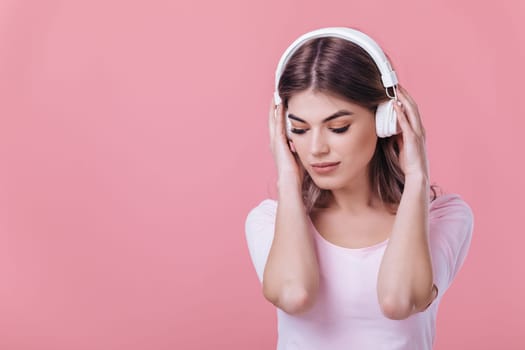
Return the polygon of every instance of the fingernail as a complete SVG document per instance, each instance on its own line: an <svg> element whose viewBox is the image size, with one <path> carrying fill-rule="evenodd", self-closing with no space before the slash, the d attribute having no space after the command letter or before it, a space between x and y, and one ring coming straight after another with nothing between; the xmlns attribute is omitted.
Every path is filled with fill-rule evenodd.
<svg viewBox="0 0 525 350"><path fill-rule="evenodd" d="M397 105L401 107L402 106L402 102L399 100L396 101Z"/></svg>
<svg viewBox="0 0 525 350"><path fill-rule="evenodd" d="M289 143L291 151L295 153L296 151L294 145L292 141L289 141Z"/></svg>

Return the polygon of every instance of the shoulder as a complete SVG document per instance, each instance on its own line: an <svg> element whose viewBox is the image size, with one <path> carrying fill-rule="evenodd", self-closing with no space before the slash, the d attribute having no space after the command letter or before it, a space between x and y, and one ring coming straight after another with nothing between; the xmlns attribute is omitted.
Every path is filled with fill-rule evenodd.
<svg viewBox="0 0 525 350"><path fill-rule="evenodd" d="M259 202L256 206L251 209L248 215L248 216L253 215L263 214L266 213L266 214L271 213L276 211L277 205L277 201L273 199L268 198Z"/></svg>
<svg viewBox="0 0 525 350"><path fill-rule="evenodd" d="M429 220L430 230L430 244L436 248L440 247L446 250L450 257L455 257L459 252L468 250L473 233L474 223L474 216L471 207L457 194L445 194L435 199L430 206Z"/></svg>
<svg viewBox="0 0 525 350"><path fill-rule="evenodd" d="M245 236L250 255L260 281L262 282L265 264L273 241L277 205L277 201L270 199L265 199L250 210L246 218L245 227Z"/></svg>
<svg viewBox="0 0 525 350"><path fill-rule="evenodd" d="M469 250L473 235L474 221L474 216L471 208L463 198L457 194L445 194L436 198L430 205L429 221L430 227L429 241L432 258L433 269L435 282L439 290L441 295L447 290L466 259Z"/></svg>
<svg viewBox="0 0 525 350"><path fill-rule="evenodd" d="M269 198L263 200L250 210L247 215L245 225L247 234L255 230L261 229L262 227L274 222L277 208L277 201Z"/></svg>
<svg viewBox="0 0 525 350"><path fill-rule="evenodd" d="M461 219L472 222L474 218L473 212L469 204L458 194L452 193L450 194L444 194L439 196L430 203L430 208L429 219L434 221L445 218L452 218Z"/></svg>

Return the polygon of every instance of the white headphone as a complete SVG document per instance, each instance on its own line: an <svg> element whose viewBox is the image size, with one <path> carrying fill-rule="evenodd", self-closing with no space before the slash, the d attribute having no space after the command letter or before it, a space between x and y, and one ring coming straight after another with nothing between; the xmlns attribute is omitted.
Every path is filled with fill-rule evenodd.
<svg viewBox="0 0 525 350"><path fill-rule="evenodd" d="M315 30L302 35L291 44L286 50L282 56L277 67L275 77L275 81L274 102L277 107L282 101L278 92L278 86L281 75L289 59L303 43L311 39L323 37L336 37L348 40L362 47L373 59L380 71L383 85L390 100L379 105L376 112L376 132L379 137L388 137L397 134L401 131L397 127L397 116L393 104L397 99L396 86L398 82L397 77L384 53L377 43L371 38L365 34L357 30L344 27L330 27ZM289 118L286 118L288 135L290 135L291 124ZM387 88L392 87L395 96L390 96Z"/></svg>

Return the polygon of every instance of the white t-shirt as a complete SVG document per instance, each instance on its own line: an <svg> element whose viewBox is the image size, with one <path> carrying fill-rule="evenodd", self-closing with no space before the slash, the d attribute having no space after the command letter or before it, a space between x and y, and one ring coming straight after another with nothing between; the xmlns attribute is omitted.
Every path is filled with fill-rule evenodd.
<svg viewBox="0 0 525 350"><path fill-rule="evenodd" d="M387 350L431 350L434 342L436 317L439 303L465 260L471 242L473 229L473 214L471 208L456 194L446 194L438 197L429 204L429 244L431 252L434 280L439 292L438 296L425 311L414 314L403 320L392 320L383 315L378 302L376 287L379 268L388 240L372 246L361 248L346 248L331 243L321 236L309 219L310 231L313 235L320 269L320 280L319 291L315 304L306 312L299 315L291 315L277 308L278 328L278 350ZM245 225L246 237L250 255L260 282L262 283L264 269L273 238L277 205L277 200L265 199L248 213Z"/></svg>

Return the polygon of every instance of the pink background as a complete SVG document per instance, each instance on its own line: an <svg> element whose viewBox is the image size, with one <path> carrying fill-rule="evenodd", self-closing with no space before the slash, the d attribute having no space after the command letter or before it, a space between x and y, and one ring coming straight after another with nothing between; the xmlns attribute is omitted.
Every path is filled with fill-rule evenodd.
<svg viewBox="0 0 525 350"><path fill-rule="evenodd" d="M374 37L392 59L401 81L418 104L427 132L431 179L447 192L460 193L475 212L475 229L469 257L440 306L435 349L524 349L525 294L522 222L525 192L523 184L524 115L525 6L523 0L475 1L258 1L187 2L171 1L43 1L1 0L0 11L0 349L38 349L274 349L276 342L275 308L264 299L244 241L244 221L249 210L266 197L274 196L275 171L268 144L267 111L273 88L274 69L283 50L301 33L324 26L353 26Z"/></svg>

